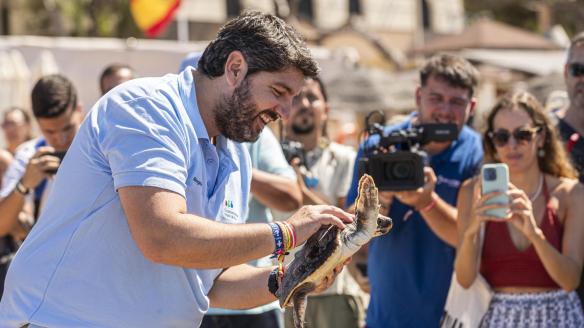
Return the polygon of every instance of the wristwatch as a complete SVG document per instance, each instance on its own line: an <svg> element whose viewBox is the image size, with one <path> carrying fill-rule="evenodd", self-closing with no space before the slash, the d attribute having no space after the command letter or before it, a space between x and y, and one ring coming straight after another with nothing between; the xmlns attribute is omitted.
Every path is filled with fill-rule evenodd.
<svg viewBox="0 0 584 328"><path fill-rule="evenodd" d="M270 274L268 280L268 289L270 293L277 297L276 293L279 287L278 284L278 268L275 269L270 272Z"/></svg>
<svg viewBox="0 0 584 328"><path fill-rule="evenodd" d="M23 185L22 181L19 181L16 185L15 189L16 191L24 196L28 195L31 191L31 188L27 188L27 187Z"/></svg>

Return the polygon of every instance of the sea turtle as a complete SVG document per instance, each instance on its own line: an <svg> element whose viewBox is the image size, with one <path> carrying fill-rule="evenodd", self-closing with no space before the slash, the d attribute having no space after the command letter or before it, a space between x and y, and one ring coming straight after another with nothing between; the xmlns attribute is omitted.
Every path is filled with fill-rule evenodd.
<svg viewBox="0 0 584 328"><path fill-rule="evenodd" d="M389 232L392 226L392 222L390 218L379 215L378 191L371 176L365 174L360 178L355 210L356 215L354 222L348 225L342 230L334 226L325 226L309 238L303 248L295 254L294 259L287 268L280 287L276 293L279 299L280 306L284 308L292 303L294 308L293 315L295 328L301 328L304 324L304 317L308 292L312 292L334 269L355 253L372 238Z"/></svg>

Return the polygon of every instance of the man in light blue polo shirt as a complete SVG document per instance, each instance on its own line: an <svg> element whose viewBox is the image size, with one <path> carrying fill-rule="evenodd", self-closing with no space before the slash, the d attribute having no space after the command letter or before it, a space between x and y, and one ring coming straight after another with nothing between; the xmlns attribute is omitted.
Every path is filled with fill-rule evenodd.
<svg viewBox="0 0 584 328"><path fill-rule="evenodd" d="M242 263L271 254L276 246L269 224L242 224L247 209L251 173L249 156L240 141L254 141L267 123L287 114L293 97L300 89L304 76L315 76L318 68L298 34L282 20L267 14L249 12L227 23L203 53L198 70L189 68L177 75L132 80L114 89L98 101L82 125L57 176L43 213L16 256L8 272L5 294L0 304L0 326L18 327L28 324L39 327L196 327L209 306L228 308L246 308L268 303L276 299L267 287L272 268L254 268ZM352 220L348 214L332 206L302 207L290 219L300 244L325 224L343 225Z"/></svg>

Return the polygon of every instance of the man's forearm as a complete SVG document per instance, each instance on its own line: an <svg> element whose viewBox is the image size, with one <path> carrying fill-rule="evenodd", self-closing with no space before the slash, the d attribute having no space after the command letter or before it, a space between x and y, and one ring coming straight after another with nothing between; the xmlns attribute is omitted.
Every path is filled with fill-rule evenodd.
<svg viewBox="0 0 584 328"><path fill-rule="evenodd" d="M432 231L441 239L445 242L454 247L456 247L458 237L456 223L457 209L446 202L435 193L432 196L435 205L431 208L426 210L420 211L420 213Z"/></svg>
<svg viewBox="0 0 584 328"><path fill-rule="evenodd" d="M142 238L142 243L137 244L146 246L141 249L144 255L151 260L158 263L198 269L223 268L236 265L271 254L275 248L275 241L270 227L266 224L223 224L189 214L181 214L175 224L165 221L149 222L158 226L153 234L139 236L133 232L133 238Z"/></svg>
<svg viewBox="0 0 584 328"><path fill-rule="evenodd" d="M18 216L20 212L23 208L25 199L23 195L14 190L7 197L0 200L0 236L4 236L11 232L15 226L18 222Z"/></svg>
<svg viewBox="0 0 584 328"><path fill-rule="evenodd" d="M255 198L267 207L282 211L292 211L298 209L302 204L302 197L300 189L295 180L260 171L254 168L251 185L251 191Z"/></svg>
<svg viewBox="0 0 584 328"><path fill-rule="evenodd" d="M227 268L216 280L208 296L213 307L232 309L241 309L252 308L272 302L276 300L275 296L268 291L268 278L270 273L273 268L258 268L245 264Z"/></svg>

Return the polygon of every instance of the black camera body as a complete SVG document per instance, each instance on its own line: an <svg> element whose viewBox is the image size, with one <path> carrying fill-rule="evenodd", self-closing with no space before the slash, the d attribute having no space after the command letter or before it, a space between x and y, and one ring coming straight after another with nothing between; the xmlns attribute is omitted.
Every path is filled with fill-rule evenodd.
<svg viewBox="0 0 584 328"><path fill-rule="evenodd" d="M283 151L285 158L289 164L294 158L298 158L300 162L299 164L300 166L305 165L306 161L305 160L305 152L303 144L299 142L295 141L287 140L283 140L281 143L281 147Z"/></svg>
<svg viewBox="0 0 584 328"><path fill-rule="evenodd" d="M378 124L366 127L370 135L380 135L380 142L375 146L365 150L364 155L359 161L359 175L368 174L372 176L377 187L384 191L397 191L414 190L423 186L425 181L424 168L427 158L426 154L420 147L432 141L443 142L455 140L458 136L458 129L456 124L447 124L437 123L417 126L410 129L394 131L388 135L383 135L383 127Z"/></svg>

